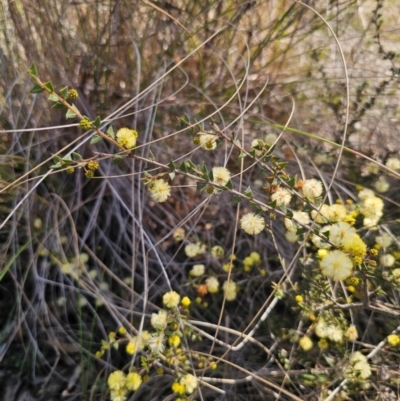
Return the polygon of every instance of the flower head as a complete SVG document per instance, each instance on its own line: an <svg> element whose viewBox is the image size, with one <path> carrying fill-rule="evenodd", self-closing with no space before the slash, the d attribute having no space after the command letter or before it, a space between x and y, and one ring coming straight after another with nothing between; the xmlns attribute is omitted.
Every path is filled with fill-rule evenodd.
<svg viewBox="0 0 400 401"><path fill-rule="evenodd" d="M150 339L149 338L149 343L148 345L150 349L153 353L161 353L164 351L165 347L165 336L163 332L159 332L161 333L154 333Z"/></svg>
<svg viewBox="0 0 400 401"><path fill-rule="evenodd" d="M137 139L138 135L137 131L127 128L122 128L117 131L116 135L116 139L119 145L120 145L125 148L129 149L133 148L136 144Z"/></svg>
<svg viewBox="0 0 400 401"><path fill-rule="evenodd" d="M197 264L193 266L191 271L189 272L191 276L198 277L202 276L204 274L205 270L205 265L203 264Z"/></svg>
<svg viewBox="0 0 400 401"><path fill-rule="evenodd" d="M180 296L177 292L173 291L172 291L165 293L163 296L163 303L166 307L171 309L177 307L179 304L180 300Z"/></svg>
<svg viewBox="0 0 400 401"><path fill-rule="evenodd" d="M209 134L202 132L197 137L199 145L205 150L209 150L208 151L216 149L217 145L217 140L219 138L215 135Z"/></svg>
<svg viewBox="0 0 400 401"><path fill-rule="evenodd" d="M389 169L396 171L400 170L400 160L397 158L392 157L387 160L385 164Z"/></svg>
<svg viewBox="0 0 400 401"><path fill-rule="evenodd" d="M351 325L347 330L345 334L345 336L347 340L352 342L357 340L358 336L357 328L355 326Z"/></svg>
<svg viewBox="0 0 400 401"><path fill-rule="evenodd" d="M241 228L247 233L251 235L256 235L262 232L265 227L265 221L263 217L259 215L255 215L254 213L248 213L243 216L242 217L240 221L241 225Z"/></svg>
<svg viewBox="0 0 400 401"><path fill-rule="evenodd" d="M125 385L126 381L126 376L124 372L120 370L119 370L112 372L109 376L107 381L108 387L112 390L118 390L122 389Z"/></svg>
<svg viewBox="0 0 400 401"><path fill-rule="evenodd" d="M285 206L289 204L292 196L290 192L287 189L279 187L271 196L271 201L276 203L277 206Z"/></svg>
<svg viewBox="0 0 400 401"><path fill-rule="evenodd" d="M208 293L217 293L219 289L219 282L217 278L212 276L211 276L206 279L205 283L207 287Z"/></svg>
<svg viewBox="0 0 400 401"><path fill-rule="evenodd" d="M353 266L351 259L343 252L338 250L334 250L329 252L320 262L320 266L323 274L331 278L335 281L344 280L350 276L352 272Z"/></svg>
<svg viewBox="0 0 400 401"><path fill-rule="evenodd" d="M110 395L110 397L111 401L125 401L127 398L127 394L128 390L124 387L117 390L111 390Z"/></svg>
<svg viewBox="0 0 400 401"><path fill-rule="evenodd" d="M223 289L226 296L226 300L228 301L232 301L236 299L237 295L237 285L236 283L232 281L228 282L229 281L225 281L223 285Z"/></svg>
<svg viewBox="0 0 400 401"><path fill-rule="evenodd" d="M156 329L158 330L162 330L166 327L167 321L167 313L166 311L161 309L162 310L159 310L158 314L154 313L152 313L151 321L151 325Z"/></svg>
<svg viewBox="0 0 400 401"><path fill-rule="evenodd" d="M185 252L186 256L192 258L198 255L199 255L203 254L206 250L206 246L205 245L200 243L195 243L197 244L190 243L185 246Z"/></svg>
<svg viewBox="0 0 400 401"><path fill-rule="evenodd" d="M214 167L212 168L213 178L213 182L219 185L224 186L228 183L231 177L229 170L224 167Z"/></svg>
<svg viewBox="0 0 400 401"><path fill-rule="evenodd" d="M286 229L290 232L295 233L297 232L297 228L301 228L300 227L296 222L298 222L304 225L306 225L310 223L310 218L307 212L295 211L291 219L287 218L286 217L284 222Z"/></svg>
<svg viewBox="0 0 400 401"><path fill-rule="evenodd" d="M212 246L211 253L212 257L218 259L224 256L225 251L224 250L222 246L217 245L213 247Z"/></svg>
<svg viewBox="0 0 400 401"><path fill-rule="evenodd" d="M395 347L399 345L400 343L400 339L399 335L395 334L391 334L387 337L387 341L390 346Z"/></svg>
<svg viewBox="0 0 400 401"><path fill-rule="evenodd" d="M165 202L170 195L171 193L171 186L163 179L157 179L149 185L149 189L151 197L155 202L159 202L160 203Z"/></svg>
<svg viewBox="0 0 400 401"><path fill-rule="evenodd" d="M307 352L307 351L311 350L313 346L313 343L309 336L303 336L299 341L299 345L303 350Z"/></svg>
<svg viewBox="0 0 400 401"><path fill-rule="evenodd" d="M196 377L191 374L187 374L180 379L180 384L184 385L185 387L186 394L192 394L194 391L198 386L198 381Z"/></svg>
<svg viewBox="0 0 400 401"><path fill-rule="evenodd" d="M301 189L304 196L308 198L313 199L319 197L322 193L323 188L322 185L321 181L314 179L308 179L310 180L305 180Z"/></svg>
<svg viewBox="0 0 400 401"><path fill-rule="evenodd" d="M139 374L135 372L130 372L126 377L126 388L131 391L136 391L140 386L142 382L142 378Z"/></svg>

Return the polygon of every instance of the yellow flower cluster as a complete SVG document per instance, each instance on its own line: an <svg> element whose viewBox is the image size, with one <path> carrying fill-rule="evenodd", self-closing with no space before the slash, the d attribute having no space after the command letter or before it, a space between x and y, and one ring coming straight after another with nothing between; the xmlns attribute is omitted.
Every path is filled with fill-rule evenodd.
<svg viewBox="0 0 400 401"><path fill-rule="evenodd" d="M163 179L156 179L156 180L150 183L148 188L149 188L151 198L156 202L161 203L166 201L171 194L171 188L169 184Z"/></svg>
<svg viewBox="0 0 400 401"><path fill-rule="evenodd" d="M127 395L129 391L136 391L140 386L142 382L142 377L138 373L134 372L129 373L126 375L122 370L118 370L111 373L108 378L107 383L110 390L110 395L111 401L124 401L127 399Z"/></svg>
<svg viewBox="0 0 400 401"><path fill-rule="evenodd" d="M116 136L117 143L121 146L127 149L131 149L135 147L137 140L138 134L136 130L134 130L127 128L122 128L117 131Z"/></svg>
<svg viewBox="0 0 400 401"><path fill-rule="evenodd" d="M265 227L265 221L263 217L259 215L257 215L253 213L247 213L240 219L241 227L247 234L253 235L257 235L263 231Z"/></svg>

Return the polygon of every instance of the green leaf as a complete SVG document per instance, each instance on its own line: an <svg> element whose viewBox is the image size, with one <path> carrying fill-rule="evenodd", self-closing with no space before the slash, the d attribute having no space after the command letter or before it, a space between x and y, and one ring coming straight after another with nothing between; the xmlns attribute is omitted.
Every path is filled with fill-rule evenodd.
<svg viewBox="0 0 400 401"><path fill-rule="evenodd" d="M101 136L96 134L95 136L94 134L90 141L90 144L95 144L99 142L99 140L100 142L102 138Z"/></svg>
<svg viewBox="0 0 400 401"><path fill-rule="evenodd" d="M178 169L183 172L187 173L188 170L185 162L183 162Z"/></svg>
<svg viewBox="0 0 400 401"><path fill-rule="evenodd" d="M68 109L66 115L66 119L74 118L78 116L77 115L75 112L70 109ZM76 111L77 113L78 111L75 105L73 103L72 105L72 109Z"/></svg>
<svg viewBox="0 0 400 401"><path fill-rule="evenodd" d="M73 161L71 155L69 155L65 156L62 160L63 164L71 164Z"/></svg>
<svg viewBox="0 0 400 401"><path fill-rule="evenodd" d="M297 177L296 176L291 179L287 181L288 185L292 188L296 187L295 186L297 181Z"/></svg>
<svg viewBox="0 0 400 401"><path fill-rule="evenodd" d="M168 167L172 170L175 170L176 168L176 167L173 161L171 161L168 163Z"/></svg>
<svg viewBox="0 0 400 401"><path fill-rule="evenodd" d="M244 192L244 194L248 197L252 199L254 196L254 195L250 187L250 185Z"/></svg>
<svg viewBox="0 0 400 401"><path fill-rule="evenodd" d="M98 115L94 121L92 121L92 124L97 128L99 128L101 124L101 120L99 116Z"/></svg>
<svg viewBox="0 0 400 401"><path fill-rule="evenodd" d="M149 159L153 161L156 159L155 156L151 150L149 150Z"/></svg>
<svg viewBox="0 0 400 401"><path fill-rule="evenodd" d="M54 102L58 102L59 100L57 96L53 93L51 93L48 98L48 100Z"/></svg>
<svg viewBox="0 0 400 401"><path fill-rule="evenodd" d="M31 93L36 94L44 92L44 88L43 90L42 87L38 84L34 84L30 92Z"/></svg>
<svg viewBox="0 0 400 401"><path fill-rule="evenodd" d="M54 156L53 158L53 162L56 163L63 161L61 160L63 159L59 156Z"/></svg>
<svg viewBox="0 0 400 401"><path fill-rule="evenodd" d="M224 186L229 189L233 189L233 184L231 180L229 180L227 184Z"/></svg>
<svg viewBox="0 0 400 401"><path fill-rule="evenodd" d="M37 78L38 74L37 68L35 63L33 61L29 69L28 68L28 72L32 77Z"/></svg>
<svg viewBox="0 0 400 401"><path fill-rule="evenodd" d="M236 195L235 194L232 198L231 204L234 205L236 205L242 201L242 198Z"/></svg>
<svg viewBox="0 0 400 401"><path fill-rule="evenodd" d="M207 186L207 183L201 182L197 182L197 190L200 191L204 190Z"/></svg>
<svg viewBox="0 0 400 401"><path fill-rule="evenodd" d="M112 126L111 127L111 124L107 130L107 134L113 139L115 139L115 133Z"/></svg>
<svg viewBox="0 0 400 401"><path fill-rule="evenodd" d="M282 162L278 163L281 169L284 169L288 164L288 162Z"/></svg>
<svg viewBox="0 0 400 401"><path fill-rule="evenodd" d="M239 159L243 159L247 156L246 153L245 153L242 151L240 151L238 158Z"/></svg>
<svg viewBox="0 0 400 401"><path fill-rule="evenodd" d="M82 157L79 153L73 152L72 155L76 160L82 160Z"/></svg>
<svg viewBox="0 0 400 401"><path fill-rule="evenodd" d="M52 92L54 92L54 88L51 82L49 81L45 83L44 82L44 86Z"/></svg>
<svg viewBox="0 0 400 401"><path fill-rule="evenodd" d="M113 345L112 345L115 350L118 350L119 346L119 343L118 342L114 342Z"/></svg>
<svg viewBox="0 0 400 401"><path fill-rule="evenodd" d="M66 99L68 98L68 86L65 87L61 89L60 88L60 93L63 98Z"/></svg>
<svg viewBox="0 0 400 401"><path fill-rule="evenodd" d="M113 165L117 165L121 163L123 159L123 157L119 156L114 156L112 159L112 163Z"/></svg>
<svg viewBox="0 0 400 401"><path fill-rule="evenodd" d="M61 163L57 163L55 164L50 166L51 169L57 169L63 167L63 164Z"/></svg>
<svg viewBox="0 0 400 401"><path fill-rule="evenodd" d="M54 109L64 109L65 107L61 102L57 102L51 107Z"/></svg>

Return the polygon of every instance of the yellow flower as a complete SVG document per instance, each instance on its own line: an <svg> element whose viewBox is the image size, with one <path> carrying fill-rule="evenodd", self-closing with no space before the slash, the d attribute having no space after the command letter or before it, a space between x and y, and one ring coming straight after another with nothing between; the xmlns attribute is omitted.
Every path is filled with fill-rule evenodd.
<svg viewBox="0 0 400 401"><path fill-rule="evenodd" d="M136 349L136 337L133 337L133 341L131 341L127 344L126 348L126 352L130 355L133 355L135 353Z"/></svg>
<svg viewBox="0 0 400 401"><path fill-rule="evenodd" d="M304 301L303 296L299 295L298 294L295 298L296 302L298 303L302 303Z"/></svg>
<svg viewBox="0 0 400 401"><path fill-rule="evenodd" d="M190 275L195 277L199 277L203 275L205 271L205 265L203 264L198 264L194 265L189 273Z"/></svg>
<svg viewBox="0 0 400 401"><path fill-rule="evenodd" d="M248 234L252 235L256 235L260 233L264 230L265 226L265 221L263 217L259 215L255 215L254 213L248 213L243 216L242 217L240 221L241 224L241 228Z"/></svg>
<svg viewBox="0 0 400 401"><path fill-rule="evenodd" d="M308 179L310 180L305 180L301 189L304 196L308 198L313 199L319 197L322 193L323 188L322 185L321 181L314 179Z"/></svg>
<svg viewBox="0 0 400 401"><path fill-rule="evenodd" d="M277 206L288 205L290 202L292 196L290 192L287 189L283 188L278 188L271 196L271 201L276 203Z"/></svg>
<svg viewBox="0 0 400 401"><path fill-rule="evenodd" d="M205 283L207 287L208 293L217 293L219 289L219 282L217 278L212 276L208 278L207 278L205 282Z"/></svg>
<svg viewBox="0 0 400 401"><path fill-rule="evenodd" d="M171 388L172 388L173 393L180 395L183 395L185 392L185 386L182 384L178 383L174 382L176 383L173 383Z"/></svg>
<svg viewBox="0 0 400 401"><path fill-rule="evenodd" d="M230 174L229 170L224 167L214 167L212 168L213 178L213 182L219 185L224 186L228 183L231 177Z"/></svg>
<svg viewBox="0 0 400 401"><path fill-rule="evenodd" d="M196 244L191 243L187 245L186 245L184 250L187 257L193 258L194 257L202 254L206 251L206 247L205 245L200 243L196 243Z"/></svg>
<svg viewBox="0 0 400 401"><path fill-rule="evenodd" d="M387 160L385 164L389 169L396 171L400 170L400 160L397 158L392 157Z"/></svg>
<svg viewBox="0 0 400 401"><path fill-rule="evenodd" d="M264 149L265 145L261 139L254 139L251 143L251 147L255 152L255 156L259 157L263 155L265 151ZM262 150L259 149L262 148Z"/></svg>
<svg viewBox="0 0 400 401"><path fill-rule="evenodd" d="M186 296L181 300L181 303L186 309L191 303L190 299Z"/></svg>
<svg viewBox="0 0 400 401"><path fill-rule="evenodd" d="M343 239L343 243L342 245L344 250L355 256L357 256L361 258L364 258L366 254L367 250L367 246L366 245L359 235L354 233L355 234L345 236Z"/></svg>
<svg viewBox="0 0 400 401"><path fill-rule="evenodd" d="M120 328L119 326L118 332L121 336L122 335L126 334L127 331L125 327L121 326Z"/></svg>
<svg viewBox="0 0 400 401"><path fill-rule="evenodd" d="M168 338L168 344L172 347L176 348L180 345L181 341L180 337L177 335L173 335Z"/></svg>
<svg viewBox="0 0 400 401"><path fill-rule="evenodd" d="M199 144L203 149L208 151L216 149L217 145L217 141L218 137L215 135L209 134L202 132L197 136Z"/></svg>
<svg viewBox="0 0 400 401"><path fill-rule="evenodd" d="M395 260L394 256L390 254L385 254L387 255L382 255L380 258L380 262L383 266L388 267L394 266Z"/></svg>
<svg viewBox="0 0 400 401"><path fill-rule="evenodd" d="M117 390L111 390L110 395L110 397L111 401L125 401L127 398L127 394L128 390L125 388L121 388Z"/></svg>
<svg viewBox="0 0 400 401"><path fill-rule="evenodd" d="M291 219L287 218L286 217L284 223L286 228L289 232L296 233L298 228L302 228L301 227L297 222L302 223L300 224L306 225L310 223L310 218L307 212L295 211Z"/></svg>
<svg viewBox="0 0 400 401"><path fill-rule="evenodd" d="M331 278L335 281L344 280L350 276L352 272L353 266L351 259L343 252L338 250L334 250L329 252L320 262L320 266L323 274Z"/></svg>
<svg viewBox="0 0 400 401"><path fill-rule="evenodd" d="M180 227L176 229L173 234L173 237L176 242L179 242L183 240L185 236L185 230L181 227Z"/></svg>
<svg viewBox="0 0 400 401"><path fill-rule="evenodd" d="M132 372L128 374L126 378L126 388L131 391L136 391L140 386L142 382L142 378L139 374L135 372Z"/></svg>
<svg viewBox="0 0 400 401"><path fill-rule="evenodd" d="M165 293L163 296L163 303L166 307L171 309L178 306L180 301L180 296L177 292L173 291L172 291Z"/></svg>
<svg viewBox="0 0 400 401"><path fill-rule="evenodd" d="M313 343L309 336L303 336L299 341L299 345L303 350L307 352L307 351L311 350L313 346Z"/></svg>
<svg viewBox="0 0 400 401"><path fill-rule="evenodd" d="M394 347L398 346L400 343L400 339L399 335L395 334L390 334L387 338L387 343L393 347Z"/></svg>
<svg viewBox="0 0 400 401"><path fill-rule="evenodd" d="M180 384L183 384L185 387L186 394L192 394L197 387L198 385L198 381L196 377L191 374L187 374L180 379Z"/></svg>
<svg viewBox="0 0 400 401"><path fill-rule="evenodd" d="M136 144L137 139L138 135L137 131L127 128L122 128L117 131L116 135L116 139L119 145L128 149L129 149L133 148Z"/></svg>
<svg viewBox="0 0 400 401"><path fill-rule="evenodd" d="M126 381L126 377L124 372L120 370L119 370L112 372L109 376L107 381L108 385L111 390L118 390L122 389L125 385Z"/></svg>
<svg viewBox="0 0 400 401"><path fill-rule="evenodd" d="M345 336L347 340L352 342L356 340L357 340L358 336L357 328L356 327L352 325L347 330L345 334Z"/></svg>
<svg viewBox="0 0 400 401"><path fill-rule="evenodd" d="M258 264L259 263L261 262L261 257L259 253L254 251L252 252L251 252L249 256L253 259L254 263Z"/></svg>
<svg viewBox="0 0 400 401"><path fill-rule="evenodd" d="M155 353L161 353L163 352L165 348L165 343L164 345L165 340L165 336L163 332L159 332L161 333L154 333L150 339L148 345L151 351Z"/></svg>
<svg viewBox="0 0 400 401"><path fill-rule="evenodd" d="M160 203L165 202L170 195L171 193L171 186L163 179L157 179L149 185L149 189L151 197L155 202L159 202Z"/></svg>
<svg viewBox="0 0 400 401"><path fill-rule="evenodd" d="M159 310L158 314L154 313L152 313L151 321L151 325L156 329L159 330L163 330L165 327L167 323L167 312L164 310Z"/></svg>
<svg viewBox="0 0 400 401"><path fill-rule="evenodd" d="M226 296L226 300L228 301L232 301L236 299L237 295L237 285L235 282L231 281L228 283L226 280L223 285L223 289Z"/></svg>
<svg viewBox="0 0 400 401"><path fill-rule="evenodd" d="M327 349L329 346L329 342L325 338L321 338L318 342L318 347L323 350Z"/></svg>

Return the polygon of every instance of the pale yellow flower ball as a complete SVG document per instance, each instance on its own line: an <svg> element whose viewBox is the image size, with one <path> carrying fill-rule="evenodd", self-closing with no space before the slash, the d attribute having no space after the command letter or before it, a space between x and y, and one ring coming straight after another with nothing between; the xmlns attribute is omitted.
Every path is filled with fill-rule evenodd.
<svg viewBox="0 0 400 401"><path fill-rule="evenodd" d="M299 345L303 350L307 352L313 348L313 343L309 336L303 336L299 341Z"/></svg>
<svg viewBox="0 0 400 401"><path fill-rule="evenodd" d="M392 267L394 264L395 263L395 259L393 255L389 254L385 254L380 257L380 262L383 266L388 267Z"/></svg>
<svg viewBox="0 0 400 401"><path fill-rule="evenodd" d="M226 300L228 301L232 301L236 299L237 295L237 285L235 282L231 281L228 283L226 280L223 285L223 289L226 296Z"/></svg>
<svg viewBox="0 0 400 401"><path fill-rule="evenodd" d="M323 187L321 181L314 179L308 179L310 180L305 180L301 190L304 196L308 198L313 199L318 197L322 195Z"/></svg>
<svg viewBox="0 0 400 401"><path fill-rule="evenodd" d="M230 173L228 169L224 167L214 167L212 168L213 178L213 182L219 185L224 186L228 183L231 177Z"/></svg>
<svg viewBox="0 0 400 401"><path fill-rule="evenodd" d="M179 304L180 300L180 296L177 292L173 291L169 291L163 295L163 303L166 307L171 309L177 307Z"/></svg>
<svg viewBox="0 0 400 401"><path fill-rule="evenodd" d="M138 135L137 131L127 128L122 128L117 131L116 135L116 139L119 145L120 145L125 148L129 149L133 148L136 144L137 139Z"/></svg>
<svg viewBox="0 0 400 401"><path fill-rule="evenodd" d="M290 192L287 189L283 188L278 188L271 196L271 201L276 203L277 206L285 206L289 204L291 200L292 196Z"/></svg>
<svg viewBox="0 0 400 401"><path fill-rule="evenodd" d="M157 202L161 203L166 201L171 194L171 187L168 182L167 182L163 179L157 179L149 185L149 189L151 198L156 202Z"/></svg>
<svg viewBox="0 0 400 401"><path fill-rule="evenodd" d="M130 372L132 373L128 373L126 377L126 388L130 391L136 391L140 386L142 382L142 378L139 374L135 372Z"/></svg>
<svg viewBox="0 0 400 401"><path fill-rule="evenodd" d="M320 262L320 266L323 274L331 278L335 281L344 280L350 276L352 272L353 266L351 259L343 252L338 250L334 250L329 252Z"/></svg>
<svg viewBox="0 0 400 401"><path fill-rule="evenodd" d="M198 264L194 265L189 273L190 275L195 277L199 277L203 275L205 271L205 265L203 264Z"/></svg>
<svg viewBox="0 0 400 401"><path fill-rule="evenodd" d="M125 387L126 381L126 377L125 373L121 370L118 370L111 373L110 374L107 381L108 387L112 390L117 390L121 389Z"/></svg>
<svg viewBox="0 0 400 401"><path fill-rule="evenodd" d="M219 290L219 282L217 278L212 276L210 277L208 277L205 282L208 292L208 293L212 294L213 293L217 293Z"/></svg>
<svg viewBox="0 0 400 401"><path fill-rule="evenodd" d="M265 221L263 217L259 215L257 215L253 213L248 213L243 216L242 217L240 221L241 225L241 228L248 234L253 235L257 235L263 231L265 227Z"/></svg>

